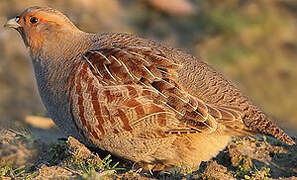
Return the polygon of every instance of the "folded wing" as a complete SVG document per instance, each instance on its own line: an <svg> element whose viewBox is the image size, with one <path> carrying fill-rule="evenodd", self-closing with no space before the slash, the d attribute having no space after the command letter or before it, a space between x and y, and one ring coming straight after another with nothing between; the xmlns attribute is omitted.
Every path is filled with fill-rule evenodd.
<svg viewBox="0 0 297 180"><path fill-rule="evenodd" d="M107 111L115 112L123 118L121 118L127 129L131 128L138 123L151 119L148 117L157 117L160 123L163 118L163 124L171 124L167 121L176 121L179 122L164 129L165 134L199 133L206 132L210 133L216 130L219 123L241 122L241 114L239 109L227 107L218 107L205 103L197 97L191 96L176 80L178 75L176 71L184 66L169 58L160 50L149 47L140 47L126 46L124 47L114 47L98 49L92 49L82 56L82 61L92 73L101 86L98 91L101 93L98 97L106 97L106 100L100 100L101 106L106 106ZM112 118L116 114L106 114ZM132 118L130 111L133 111L135 115ZM86 93L92 94L92 92L84 92Z"/></svg>

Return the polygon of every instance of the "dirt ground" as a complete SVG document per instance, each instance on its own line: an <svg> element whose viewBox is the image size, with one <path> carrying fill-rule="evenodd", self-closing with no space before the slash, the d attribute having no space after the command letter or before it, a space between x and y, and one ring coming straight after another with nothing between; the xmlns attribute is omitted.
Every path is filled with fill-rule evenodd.
<svg viewBox="0 0 297 180"><path fill-rule="evenodd" d="M0 134L0 179L297 179L297 146L288 146L272 138L264 136L254 137L249 137L233 139L224 150L219 153L216 157L207 162L203 162L198 170L194 171L190 169L179 169L169 172L145 172L131 161L124 160L97 149L89 149L73 137L66 138L59 133L49 118L35 117L28 117L26 121L31 123L32 127L30 131L13 130L11 129L2 130ZM37 126L34 121L44 122L42 126ZM293 137L296 143L297 138Z"/></svg>

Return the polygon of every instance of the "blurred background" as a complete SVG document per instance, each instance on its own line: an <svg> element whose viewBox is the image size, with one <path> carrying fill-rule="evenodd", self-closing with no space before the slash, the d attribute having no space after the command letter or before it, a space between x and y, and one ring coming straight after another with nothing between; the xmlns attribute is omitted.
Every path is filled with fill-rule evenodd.
<svg viewBox="0 0 297 180"><path fill-rule="evenodd" d="M200 57L223 73L230 79L258 105L274 118L280 126L284 128L292 135L297 135L297 5L297 0L171 0L64 0L28 0L24 1L14 0L0 0L0 25L4 24L8 18L13 18L29 6L48 6L59 10L66 14L80 29L90 32L122 32L133 33L143 37L157 40L183 49L188 52ZM25 120L27 116L32 115L45 116L46 112L40 100L37 90L30 58L20 36L16 31L5 29L0 26L0 127L28 127L32 125Z"/></svg>

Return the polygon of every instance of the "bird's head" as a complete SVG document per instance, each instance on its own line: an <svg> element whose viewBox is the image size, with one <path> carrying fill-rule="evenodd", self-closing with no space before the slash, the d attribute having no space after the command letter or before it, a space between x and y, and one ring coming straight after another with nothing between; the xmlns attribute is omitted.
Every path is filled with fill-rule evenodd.
<svg viewBox="0 0 297 180"><path fill-rule="evenodd" d="M72 23L67 17L60 12L51 8L45 7L29 7L18 16L7 21L4 27L12 28L17 30L21 35L24 41L25 45L29 47L33 54L40 50L46 41L54 39L59 40L59 35L63 35L76 32L80 32ZM60 43L57 40L56 43Z"/></svg>

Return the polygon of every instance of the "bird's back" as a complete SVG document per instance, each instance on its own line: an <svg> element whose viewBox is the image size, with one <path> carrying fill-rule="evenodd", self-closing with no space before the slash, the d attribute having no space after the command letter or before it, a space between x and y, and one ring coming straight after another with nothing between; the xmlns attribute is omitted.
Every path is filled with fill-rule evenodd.
<svg viewBox="0 0 297 180"><path fill-rule="evenodd" d="M94 46L92 49L100 49L116 47L139 47L150 48L156 51L155 53L159 53L168 59L173 63L179 65L179 67L175 69L169 70L173 75L172 79L178 88L185 93L198 99L211 108L207 110L212 111L211 107L215 108L215 110L219 110L220 115L215 116L216 112L212 114L218 122L222 123L231 128L230 131L235 130L249 133L249 131L260 132L271 135L290 144L294 143L289 136L288 136L269 119L269 117L256 106L237 88L219 72L198 58L191 55L181 50L173 48L158 42L144 39L130 34L112 33L107 33L94 36L93 38ZM225 119L221 119L217 117L223 116L226 114ZM236 117L232 112L240 116L240 118Z"/></svg>

